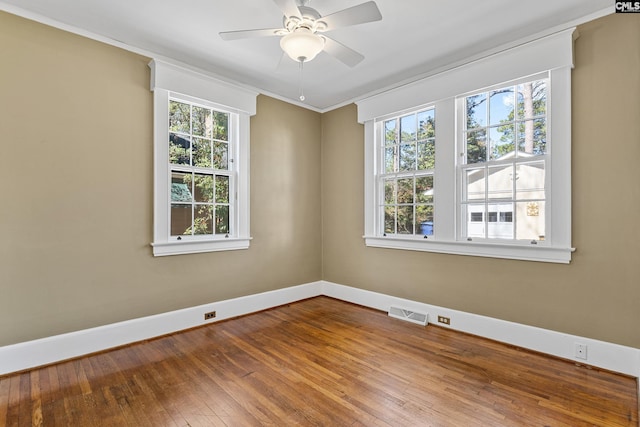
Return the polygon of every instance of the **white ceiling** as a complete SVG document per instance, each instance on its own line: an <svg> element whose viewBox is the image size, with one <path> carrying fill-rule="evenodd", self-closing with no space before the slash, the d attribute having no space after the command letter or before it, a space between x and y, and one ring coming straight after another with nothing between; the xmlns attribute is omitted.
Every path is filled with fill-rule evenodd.
<svg viewBox="0 0 640 427"><path fill-rule="evenodd" d="M318 111L326 111L370 94L407 82L503 45L545 34L613 12L615 3L611 0L461 0L457 1L417 0L375 0L384 18L380 21L338 29L327 34L334 39L363 54L366 59L352 69L324 52L304 66L305 106ZM279 37L224 41L217 35L221 31L282 27L283 13L272 0L0 0L0 9L32 19L120 45L122 43L141 53L169 58L206 71L222 78L255 88L260 91L298 104L298 64L283 55L279 45ZM309 5L325 15L359 4L366 0L312 0Z"/></svg>

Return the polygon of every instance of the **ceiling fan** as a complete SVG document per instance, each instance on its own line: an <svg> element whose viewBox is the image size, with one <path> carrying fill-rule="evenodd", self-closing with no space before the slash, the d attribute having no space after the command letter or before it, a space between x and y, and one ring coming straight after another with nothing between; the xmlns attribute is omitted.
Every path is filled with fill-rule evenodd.
<svg viewBox="0 0 640 427"><path fill-rule="evenodd" d="M381 20L382 16L375 2L369 1L322 17L320 13L307 5L310 0L273 0L284 14L282 28L229 31L219 33L224 41L258 37L281 36L280 44L284 52L295 61L302 63L310 61L320 52L324 51L338 59L349 67L353 67L363 60L364 56L323 33L344 27Z"/></svg>

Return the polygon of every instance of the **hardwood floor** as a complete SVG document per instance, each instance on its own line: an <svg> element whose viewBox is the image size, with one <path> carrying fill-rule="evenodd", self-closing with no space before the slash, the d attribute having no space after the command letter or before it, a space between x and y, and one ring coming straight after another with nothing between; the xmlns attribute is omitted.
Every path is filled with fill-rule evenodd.
<svg viewBox="0 0 640 427"><path fill-rule="evenodd" d="M593 369L434 326L423 327L391 318L383 313L324 297L319 297L278 308L20 374L0 378L0 425L26 426L310 426L638 426L638 400L636 379Z"/></svg>

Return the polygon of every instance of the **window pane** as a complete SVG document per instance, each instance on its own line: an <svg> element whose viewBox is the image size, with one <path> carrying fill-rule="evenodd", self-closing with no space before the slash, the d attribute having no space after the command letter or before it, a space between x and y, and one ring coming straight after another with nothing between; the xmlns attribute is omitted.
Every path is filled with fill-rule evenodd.
<svg viewBox="0 0 640 427"><path fill-rule="evenodd" d="M516 166L516 174L517 178L516 183L516 199L520 200L527 199L545 199L545 169L544 162L536 162L534 163L530 163L520 164Z"/></svg>
<svg viewBox="0 0 640 427"><path fill-rule="evenodd" d="M195 174L194 177L194 198L195 202L213 202L213 175Z"/></svg>
<svg viewBox="0 0 640 427"><path fill-rule="evenodd" d="M519 123L518 142L518 148L520 153L524 153L536 155L542 155L546 153L546 119L536 119L534 120L529 120Z"/></svg>
<svg viewBox="0 0 640 427"><path fill-rule="evenodd" d="M400 155L399 170L416 170L416 144L401 144L400 147Z"/></svg>
<svg viewBox="0 0 640 427"><path fill-rule="evenodd" d="M514 97L513 88L511 87L490 92L490 109L489 113L490 117L490 125L498 125L507 122L513 122L514 118Z"/></svg>
<svg viewBox="0 0 640 427"><path fill-rule="evenodd" d="M210 168L212 164L211 157L211 141L204 139L198 138L194 138L193 151L193 166Z"/></svg>
<svg viewBox="0 0 640 427"><path fill-rule="evenodd" d="M485 162L487 157L486 150L486 130L482 129L480 130L467 133L467 164L469 164L481 162Z"/></svg>
<svg viewBox="0 0 640 427"><path fill-rule="evenodd" d="M544 240L545 232L545 202L540 201L538 202L517 202L515 214L516 222L516 239L523 240Z"/></svg>
<svg viewBox="0 0 640 427"><path fill-rule="evenodd" d="M189 137L187 136L178 135L174 133L170 133L169 138L169 160L171 164L181 164L190 165L191 159L191 142Z"/></svg>
<svg viewBox="0 0 640 427"><path fill-rule="evenodd" d="M171 204L171 235L174 236L187 234L191 234L189 230L192 224L192 205L188 204Z"/></svg>
<svg viewBox="0 0 640 427"><path fill-rule="evenodd" d="M400 118L400 128L401 142L412 142L416 140L416 116L413 114L406 116Z"/></svg>
<svg viewBox="0 0 640 427"><path fill-rule="evenodd" d="M487 117L487 110L486 101L487 93L475 95L466 98L467 129L472 129L477 127L486 126L487 122L486 115Z"/></svg>
<svg viewBox="0 0 640 427"><path fill-rule="evenodd" d="M433 187L433 176L427 176L423 177L416 177L416 203L433 203L433 196L434 192Z"/></svg>
<svg viewBox="0 0 640 427"><path fill-rule="evenodd" d="M223 205L225 206L216 206L215 225L215 234L226 234L230 233L229 224L229 206Z"/></svg>
<svg viewBox="0 0 640 427"><path fill-rule="evenodd" d="M215 186L216 184L215 193L215 203L229 203L230 198L229 193L229 177L222 175L216 175L215 180Z"/></svg>
<svg viewBox="0 0 640 427"><path fill-rule="evenodd" d="M228 170L228 144L223 142L215 141L213 148L213 169L222 170Z"/></svg>
<svg viewBox="0 0 640 427"><path fill-rule="evenodd" d="M435 137L435 112L434 108L429 110L418 113L417 117L419 129L418 130L418 140L422 140Z"/></svg>
<svg viewBox="0 0 640 427"><path fill-rule="evenodd" d="M541 80L518 85L518 119L531 119L529 118L544 116L546 113L546 80Z"/></svg>
<svg viewBox="0 0 640 427"><path fill-rule="evenodd" d="M398 206L398 221L397 228L398 226L397 234L414 234L413 226L414 224L413 205L408 206Z"/></svg>
<svg viewBox="0 0 640 427"><path fill-rule="evenodd" d="M189 173L185 173L173 172L171 179L171 202L193 202L192 189L192 175Z"/></svg>
<svg viewBox="0 0 640 427"><path fill-rule="evenodd" d="M389 145L397 143L397 119L385 121L384 127L385 133L385 145Z"/></svg>
<svg viewBox="0 0 640 427"><path fill-rule="evenodd" d="M213 115L210 109L201 107L193 106L192 119L192 134L196 136L211 138L212 134L213 124Z"/></svg>
<svg viewBox="0 0 640 427"><path fill-rule="evenodd" d="M488 186L488 199L511 199L513 196L513 165L506 166L490 167L488 171L489 175Z"/></svg>
<svg viewBox="0 0 640 427"><path fill-rule="evenodd" d="M514 155L515 150L514 135L514 125L512 124L496 127L490 129L491 159L491 160L495 160Z"/></svg>
<svg viewBox="0 0 640 427"><path fill-rule="evenodd" d="M414 203L414 197L413 178L404 178L402 179L398 179L397 183L398 187L397 198L397 204L410 204Z"/></svg>
<svg viewBox="0 0 640 427"><path fill-rule="evenodd" d="M466 196L465 200L484 200L486 196L485 168L479 168L477 169L471 169L466 171L465 176L466 177L465 184L465 196Z"/></svg>
<svg viewBox="0 0 640 427"><path fill-rule="evenodd" d="M434 169L435 165L435 140L431 139L432 140L422 141L418 143L418 158L417 160L418 164L417 170L423 170Z"/></svg>
<svg viewBox="0 0 640 427"><path fill-rule="evenodd" d="M214 119L213 126L213 138L224 141L228 141L228 130L229 114L220 112L213 112Z"/></svg>
<svg viewBox="0 0 640 427"><path fill-rule="evenodd" d="M395 234L396 206L388 206L384 208L384 233Z"/></svg>
<svg viewBox="0 0 640 427"><path fill-rule="evenodd" d="M397 146L393 146L385 148L385 173L392 173L397 171L396 167L397 159Z"/></svg>
<svg viewBox="0 0 640 427"><path fill-rule="evenodd" d="M213 234L213 205L196 205L194 209L194 222L193 233L194 235Z"/></svg>
<svg viewBox="0 0 640 427"><path fill-rule="evenodd" d="M433 212L433 205L416 205L416 222L415 226L416 234L423 235L433 235L434 231Z"/></svg>
<svg viewBox="0 0 640 427"><path fill-rule="evenodd" d="M395 180L386 180L384 186L384 203L388 205L391 204L395 204L395 195L396 185Z"/></svg>
<svg viewBox="0 0 640 427"><path fill-rule="evenodd" d="M190 133L190 105L188 104L175 101L169 101L169 131L174 132Z"/></svg>

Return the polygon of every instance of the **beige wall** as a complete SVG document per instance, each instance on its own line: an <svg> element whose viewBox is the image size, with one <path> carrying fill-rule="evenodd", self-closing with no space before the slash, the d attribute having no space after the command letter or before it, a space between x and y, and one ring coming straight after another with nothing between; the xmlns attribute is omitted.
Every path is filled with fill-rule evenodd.
<svg viewBox="0 0 640 427"><path fill-rule="evenodd" d="M570 266L369 248L363 244L363 129L356 121L356 108L352 105L321 115L260 95L256 115L251 122L251 248L245 251L153 258L149 246L152 236L152 95L148 90L149 59L0 12L0 316L0 346L46 336L322 279L442 306L640 348L640 284L640 233L637 218L640 207L640 80L640 26L635 15L612 15L580 27L581 36L576 43L576 68L574 72L573 165L573 243L578 249Z"/></svg>
<svg viewBox="0 0 640 427"><path fill-rule="evenodd" d="M251 213L253 241L249 250L241 251L155 258L151 255L152 225L152 94L149 90L149 59L109 46L0 12L0 346L234 297L315 281L321 279L320 158L320 114L262 96L258 98L257 114L251 120Z"/></svg>
<svg viewBox="0 0 640 427"><path fill-rule="evenodd" d="M580 37L576 43L576 65L573 75L573 243L577 250L570 265L561 265L392 250L364 247L363 229L363 127L356 123L356 107L350 106L323 115L322 186L323 190L323 279L343 284L455 309L640 348L640 222L640 81L640 22L636 15L617 15L608 16L580 27Z"/></svg>

